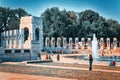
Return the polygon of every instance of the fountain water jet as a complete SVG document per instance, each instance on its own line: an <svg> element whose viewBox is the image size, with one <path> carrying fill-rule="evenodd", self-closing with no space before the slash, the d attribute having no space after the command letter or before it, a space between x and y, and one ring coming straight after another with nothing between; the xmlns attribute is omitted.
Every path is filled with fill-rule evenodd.
<svg viewBox="0 0 120 80"><path fill-rule="evenodd" d="M92 55L94 59L99 58L98 51L98 42L96 37L94 33L93 35L92 46Z"/></svg>
<svg viewBox="0 0 120 80"><path fill-rule="evenodd" d="M109 62L114 61L120 62L120 56L106 56L102 57L104 56L99 56L98 47L98 42L96 37L94 33L93 35L92 46L92 55L94 60L99 61L111 61ZM80 56L76 55L72 56L64 56L67 58L79 59L82 60L80 59L87 60L88 60L88 56L84 55Z"/></svg>

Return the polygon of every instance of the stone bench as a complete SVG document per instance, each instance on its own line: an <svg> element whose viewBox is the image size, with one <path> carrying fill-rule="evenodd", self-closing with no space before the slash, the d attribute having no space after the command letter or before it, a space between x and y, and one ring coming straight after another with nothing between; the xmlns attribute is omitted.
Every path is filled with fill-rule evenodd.
<svg viewBox="0 0 120 80"><path fill-rule="evenodd" d="M29 60L31 61L27 61L27 63L44 63L53 62L53 60Z"/></svg>

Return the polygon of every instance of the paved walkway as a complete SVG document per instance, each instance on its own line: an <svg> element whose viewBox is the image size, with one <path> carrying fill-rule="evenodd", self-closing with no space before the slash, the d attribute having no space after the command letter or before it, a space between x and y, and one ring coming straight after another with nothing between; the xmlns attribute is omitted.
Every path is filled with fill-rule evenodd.
<svg viewBox="0 0 120 80"><path fill-rule="evenodd" d="M60 61L57 61L57 57L56 59L57 55L55 54L52 56L50 57L52 58L54 62L61 63L71 63L84 64L89 64L88 61L78 59L68 58L64 58L64 56L71 56L78 55L79 56L83 54L60 54ZM95 61L94 59L93 64L94 65L101 65L108 66L109 65L109 61ZM118 64L115 66L120 66L120 62L115 62ZM45 59L45 55L42 55L42 59L44 60Z"/></svg>
<svg viewBox="0 0 120 80"><path fill-rule="evenodd" d="M80 70L88 70L88 68L81 68L71 67L57 66L49 65L51 66L46 65L34 64L28 64L25 62L7 62L2 64L10 64L19 65L32 66L43 67L56 68L67 69ZM66 56L64 54L63 55L59 55L61 56L61 60L59 61L56 60L56 55L52 56L53 61L59 63L71 63L84 64L88 64L88 61L78 60L77 60L70 58L65 58L62 56ZM94 60L93 65L101 65L108 66L109 62L101 61L95 61ZM93 71L97 71L108 72L113 72L120 73L120 71L115 70L111 70L99 69L93 69ZM120 62L119 63L118 61L117 66L120 66ZM44 59L45 55L41 57L43 58L41 59ZM78 55L79 55L79 54L78 53Z"/></svg>
<svg viewBox="0 0 120 80"><path fill-rule="evenodd" d="M45 65L36 64L32 64L20 63L8 62L3 64L7 64L20 65L31 66L35 67L33 66L39 67L43 67L54 68L67 69L80 70L88 70L88 68L81 68L71 67L59 66L55 66L49 65L51 66ZM120 73L120 71L115 70L111 70L99 69L94 69L91 71L98 71L107 72L111 72Z"/></svg>
<svg viewBox="0 0 120 80"><path fill-rule="evenodd" d="M88 70L88 68L82 68L70 67L58 66L50 66L46 65L34 64L26 64L26 66L32 66L43 67L54 68L67 69L80 70ZM103 69L105 70L101 69L93 69L93 71L98 71L107 72L111 72L120 73L120 71L112 70L107 70Z"/></svg>
<svg viewBox="0 0 120 80"><path fill-rule="evenodd" d="M76 80L74 79L70 79L62 78L52 77L40 76L30 75L22 74L8 73L0 72L0 79L3 80ZM18 65L31 66L42 67L55 68L66 69L81 70L88 70L88 68L71 67L63 66L58 66L48 65L50 66L46 65L34 64L26 64L26 62L6 62L2 64L9 64ZM56 59L56 55L52 55L54 56L51 56L54 62L61 63L71 63L84 64L88 64L88 61L79 60L70 58L66 58L62 57L65 55L60 55L60 61L57 61ZM120 71L116 70L112 70L98 69L93 69L93 71L99 71L113 73L113 72L118 73L120 73ZM98 61L94 61L93 65L101 65L108 66L109 62ZM117 66L120 66L120 62L117 62ZM42 59L44 59L45 55L44 56L43 54Z"/></svg>
<svg viewBox="0 0 120 80"><path fill-rule="evenodd" d="M76 79L69 79L65 78L51 77L43 76L29 75L24 74L12 73L4 72L0 72L0 80L78 80Z"/></svg>

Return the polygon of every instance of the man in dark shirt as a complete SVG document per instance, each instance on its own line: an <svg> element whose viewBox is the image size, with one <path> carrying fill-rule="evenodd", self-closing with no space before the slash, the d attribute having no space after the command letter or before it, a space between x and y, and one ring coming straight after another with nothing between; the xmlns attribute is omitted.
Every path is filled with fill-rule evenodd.
<svg viewBox="0 0 120 80"><path fill-rule="evenodd" d="M90 51L89 56L89 69L91 72L92 68L92 61L93 63L92 53Z"/></svg>

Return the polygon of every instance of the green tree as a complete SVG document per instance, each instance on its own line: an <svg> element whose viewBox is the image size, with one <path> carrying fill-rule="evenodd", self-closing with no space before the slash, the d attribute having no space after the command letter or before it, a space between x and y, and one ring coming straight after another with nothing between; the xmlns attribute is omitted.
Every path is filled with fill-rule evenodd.
<svg viewBox="0 0 120 80"><path fill-rule="evenodd" d="M119 33L120 28L120 24L115 20L109 19L105 22L107 22L109 26L108 30L110 34L109 35L111 38L116 37L120 40L119 36L120 32Z"/></svg>
<svg viewBox="0 0 120 80"><path fill-rule="evenodd" d="M93 32L94 33L98 33L97 32L99 28L98 23L97 23L99 19L99 14L98 13L91 10L87 10L83 11L79 13L78 14L78 24L80 28L79 29L79 33L78 31L80 38L82 37L89 38L87 37L92 37Z"/></svg>
<svg viewBox="0 0 120 80"><path fill-rule="evenodd" d="M18 8L18 9L11 9L9 7L0 7L0 30L1 30L1 32L5 30L18 29L20 24L20 19L23 16L31 15L27 13L27 12L23 9L22 8ZM5 29L3 30L3 29Z"/></svg>
<svg viewBox="0 0 120 80"><path fill-rule="evenodd" d="M0 7L0 33L4 31L10 30L19 29L20 21L20 19L22 16L26 16L31 14L28 14L25 10L21 8L15 9L11 9L8 7ZM1 34L0 36L1 38Z"/></svg>
<svg viewBox="0 0 120 80"><path fill-rule="evenodd" d="M92 37L92 36L94 32L97 36L99 38L103 37L104 38L110 37L111 38L115 37L119 38L118 34L119 35L120 34L119 29L120 31L120 25L117 21L109 19L110 20L107 20L101 16L96 12L91 10L86 10L81 12L67 11L65 9L61 11L60 11L58 7L54 7L49 9L44 10L46 11L42 14L44 34L44 37L48 36L49 37L61 37L59 36L70 37L74 38L77 37L81 38L83 37L85 38Z"/></svg>

